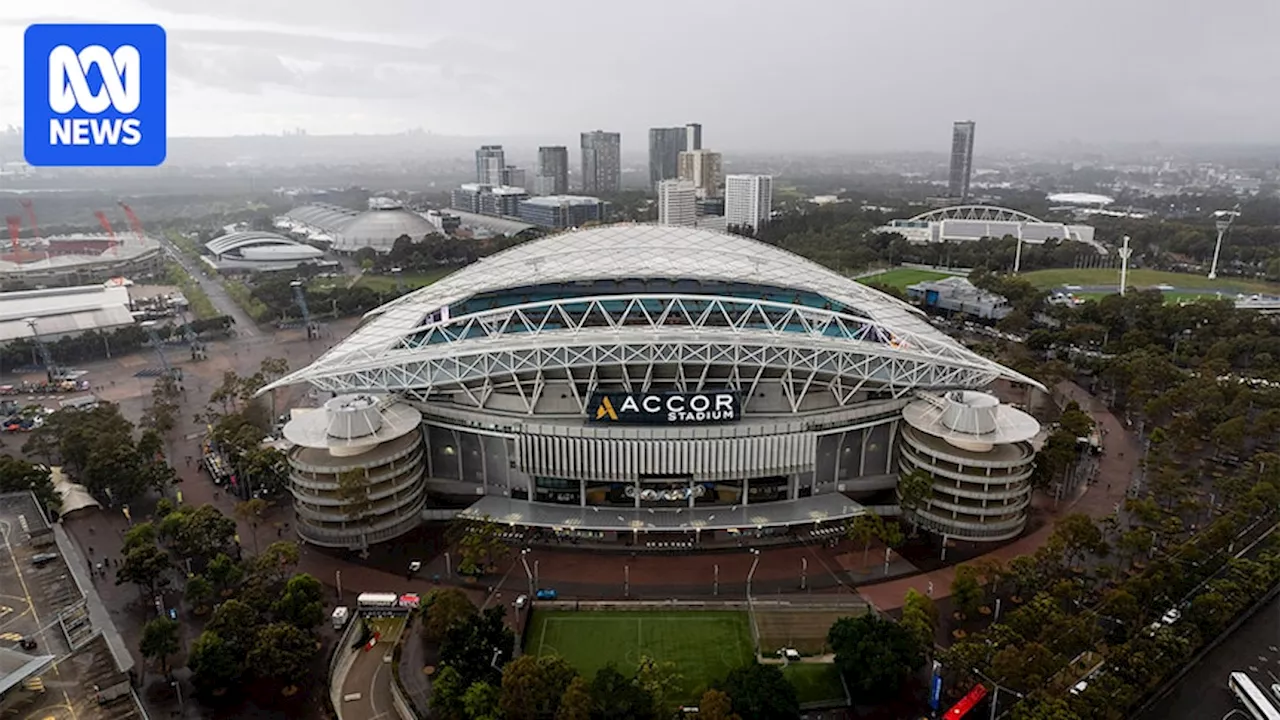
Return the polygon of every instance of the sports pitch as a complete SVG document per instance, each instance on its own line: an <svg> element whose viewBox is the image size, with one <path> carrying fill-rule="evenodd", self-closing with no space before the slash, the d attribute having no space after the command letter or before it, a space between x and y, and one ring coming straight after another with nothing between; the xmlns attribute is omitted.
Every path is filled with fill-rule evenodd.
<svg viewBox="0 0 1280 720"><path fill-rule="evenodd" d="M633 673L642 655L659 661L674 663L682 678L682 696L691 701L710 684L720 681L733 669L751 663L754 655L748 613L729 611L580 611L534 611L524 651L538 655L559 655L587 678L612 661L622 673Z"/></svg>

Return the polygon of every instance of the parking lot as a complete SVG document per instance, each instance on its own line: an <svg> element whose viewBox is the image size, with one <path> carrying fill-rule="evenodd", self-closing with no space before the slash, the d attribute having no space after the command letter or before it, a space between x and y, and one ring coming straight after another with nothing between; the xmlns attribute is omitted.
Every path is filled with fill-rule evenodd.
<svg viewBox="0 0 1280 720"><path fill-rule="evenodd" d="M0 648L35 655L54 656L52 667L40 674L40 681L31 683L32 691L18 713L27 717L117 720L142 716L130 692L100 704L99 692L127 686L129 676L119 671L105 640L90 622L84 595L31 494L6 494L0 496ZM35 642L35 646L22 647L24 639ZM86 579L92 570L87 566L82 574Z"/></svg>

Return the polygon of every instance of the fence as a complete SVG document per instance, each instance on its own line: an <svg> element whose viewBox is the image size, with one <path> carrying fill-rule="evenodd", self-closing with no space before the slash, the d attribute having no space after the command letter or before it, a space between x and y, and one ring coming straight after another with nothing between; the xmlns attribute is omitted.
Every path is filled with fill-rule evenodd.
<svg viewBox="0 0 1280 720"><path fill-rule="evenodd" d="M363 628L363 620L356 615L348 622L347 626L336 642L333 655L330 660L329 670L330 700L337 716L341 718L342 696L342 686L346 676L357 657L357 651L352 649L353 639L358 627Z"/></svg>

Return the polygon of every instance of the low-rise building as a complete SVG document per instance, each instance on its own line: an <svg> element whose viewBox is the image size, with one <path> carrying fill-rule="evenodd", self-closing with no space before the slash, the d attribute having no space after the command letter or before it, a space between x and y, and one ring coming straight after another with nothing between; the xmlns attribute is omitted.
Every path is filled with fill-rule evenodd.
<svg viewBox="0 0 1280 720"><path fill-rule="evenodd" d="M545 228L560 229L578 227L589 222L599 222L606 218L608 203L594 197L567 195L554 195L524 199L519 205L519 217L526 222Z"/></svg>
<svg viewBox="0 0 1280 720"><path fill-rule="evenodd" d="M1006 298L997 294L978 288L965 277L954 276L939 280L922 282L906 287L908 298L927 307L937 308L988 320L998 320L1007 316L1013 309Z"/></svg>

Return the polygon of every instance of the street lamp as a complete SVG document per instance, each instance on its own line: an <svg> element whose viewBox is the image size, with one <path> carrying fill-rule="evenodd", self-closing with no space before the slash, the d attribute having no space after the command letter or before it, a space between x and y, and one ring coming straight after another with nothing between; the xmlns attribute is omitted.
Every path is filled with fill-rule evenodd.
<svg viewBox="0 0 1280 720"><path fill-rule="evenodd" d="M761 554L759 549L753 548L750 550L754 557L747 577L746 588L747 601L750 603L751 595L751 590L752 580L760 559Z"/></svg>
<svg viewBox="0 0 1280 720"><path fill-rule="evenodd" d="M1024 695L1001 685L979 671L975 668L971 668L971 672L992 685L993 691L991 701L990 720L995 720L997 716L997 712L998 698L1001 691L1012 694L1020 699L1025 699Z"/></svg>
<svg viewBox="0 0 1280 720"><path fill-rule="evenodd" d="M529 597L532 598L534 594L534 580L526 559L526 555L530 552L530 548L523 548L520 553L520 561L528 579L529 593Z"/></svg>

